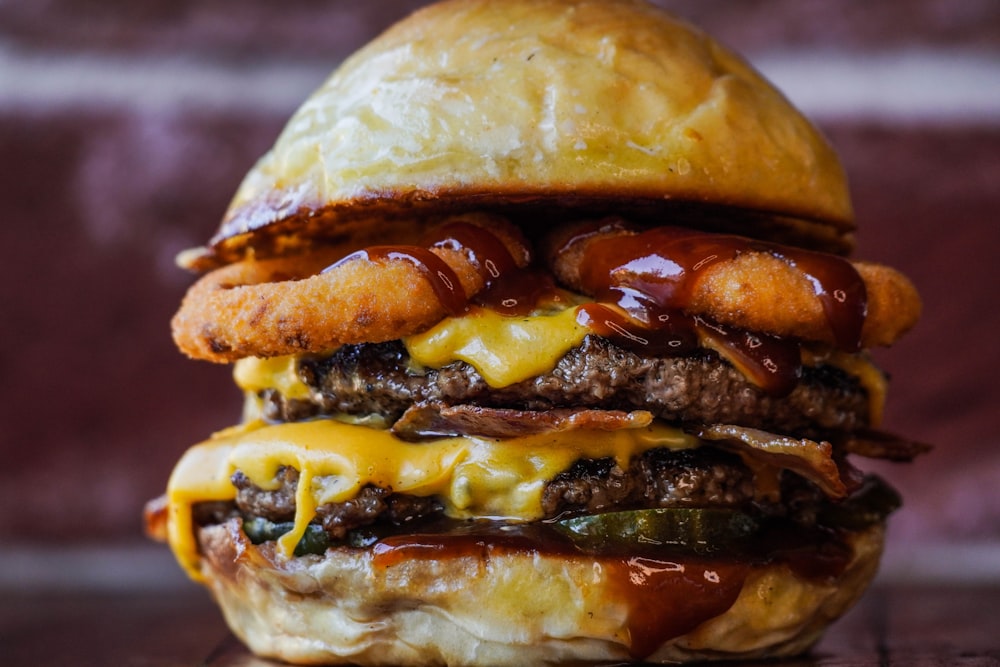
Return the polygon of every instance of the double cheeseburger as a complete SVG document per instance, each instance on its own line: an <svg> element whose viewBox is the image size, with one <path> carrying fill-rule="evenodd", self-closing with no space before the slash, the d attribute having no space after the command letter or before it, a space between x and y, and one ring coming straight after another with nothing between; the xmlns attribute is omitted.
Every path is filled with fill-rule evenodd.
<svg viewBox="0 0 1000 667"><path fill-rule="evenodd" d="M497 665L757 658L800 654L858 598L877 570L886 517L900 502L888 484L855 468L856 456L910 461L924 446L878 431L887 383L866 350L895 342L918 318L921 302L909 281L891 268L849 259L855 227L844 172L825 138L747 63L697 30L640 0L449 0L417 11L352 56L309 98L240 186L217 234L203 247L181 254L180 264L200 274L172 323L180 350L197 359L234 364L234 378L247 399L242 421L184 453L163 496L147 506L148 532L169 543L183 569L211 590L233 631L256 653L302 664Z"/></svg>

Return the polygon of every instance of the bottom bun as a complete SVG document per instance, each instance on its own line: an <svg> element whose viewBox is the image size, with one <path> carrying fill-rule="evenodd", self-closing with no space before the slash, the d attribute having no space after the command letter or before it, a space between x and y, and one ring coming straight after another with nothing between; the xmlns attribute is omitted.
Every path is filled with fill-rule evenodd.
<svg viewBox="0 0 1000 667"><path fill-rule="evenodd" d="M824 629L856 601L876 573L883 542L883 526L877 525L848 537L854 555L837 577L802 578L782 563L755 565L748 569L735 602L724 612L636 655L628 622L630 605L622 599L622 588L594 558L524 551L466 553L444 558L401 559L389 566L376 564L373 549L332 548L323 555L285 558L277 553L273 543L251 545L237 521L201 529L202 572L234 633L256 654L302 664L411 665L512 665L627 661L676 662L792 656L804 652L817 641Z"/></svg>

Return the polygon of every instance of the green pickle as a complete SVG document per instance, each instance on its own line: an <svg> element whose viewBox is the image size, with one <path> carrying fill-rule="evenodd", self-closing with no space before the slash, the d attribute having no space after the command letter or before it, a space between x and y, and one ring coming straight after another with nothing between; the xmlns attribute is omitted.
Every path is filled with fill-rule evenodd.
<svg viewBox="0 0 1000 667"><path fill-rule="evenodd" d="M609 546L664 546L688 549L700 554L707 554L739 544L758 530L760 523L753 517L737 510L714 508L656 508L606 513L574 517L554 522L555 528L585 548L599 548Z"/></svg>
<svg viewBox="0 0 1000 667"><path fill-rule="evenodd" d="M292 530L294 522L274 522L257 517L244 520L242 529L253 544L260 544L267 541L276 540L286 533ZM314 524L309 524L305 532L295 548L294 555L299 556L310 554L323 554L331 544L328 536L321 526Z"/></svg>
<svg viewBox="0 0 1000 667"><path fill-rule="evenodd" d="M706 555L728 550L738 552L750 547L752 537L759 533L765 535L788 519L758 517L732 508L707 508L670 507L609 512L600 514L575 516L546 523L584 549L598 552L609 549L637 550L666 547ZM879 522L900 506L900 497L895 490L876 476L869 476L851 496L837 503L824 503L815 516L817 525L822 528L848 531L861 530ZM274 522L261 518L244 519L243 530L253 544L276 540L293 528L293 522ZM294 551L295 556L324 553L334 543L320 525L309 524ZM335 543L357 548L365 548L378 541L381 533L369 527L348 532L344 540Z"/></svg>

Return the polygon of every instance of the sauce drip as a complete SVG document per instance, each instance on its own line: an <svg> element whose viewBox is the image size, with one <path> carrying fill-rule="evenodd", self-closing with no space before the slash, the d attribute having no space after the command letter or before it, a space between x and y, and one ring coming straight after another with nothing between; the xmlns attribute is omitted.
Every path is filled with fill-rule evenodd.
<svg viewBox="0 0 1000 667"><path fill-rule="evenodd" d="M632 658L641 659L650 655L667 639L685 634L704 622L723 613L731 607L739 595L749 570L747 564L674 559L631 557L602 563L622 594L629 600L642 599L642 604L630 604L628 616L629 650Z"/></svg>
<svg viewBox="0 0 1000 667"><path fill-rule="evenodd" d="M434 246L468 251L472 260L484 281L485 287L475 298L475 302L506 316L528 315L543 297L555 294L555 284L551 277L538 271L518 268L516 262L503 242L487 230L472 224L459 222L446 225L441 228Z"/></svg>
<svg viewBox="0 0 1000 667"><path fill-rule="evenodd" d="M471 259L487 286L504 274L516 268L516 262L503 242L493 234L481 227L468 223L457 222L445 225L440 228L429 244L434 247L447 248L460 251L464 249L469 252Z"/></svg>
<svg viewBox="0 0 1000 667"><path fill-rule="evenodd" d="M447 263L429 249L437 247L468 252L470 260L488 289L499 277L517 269L516 262L502 241L488 230L472 224L459 222L441 226L427 241L427 247L414 245L386 245L369 247L350 254L323 271L325 272L351 260L362 259L374 262L389 260L404 260L415 266L426 278L443 308L453 317L467 311L468 298L456 273Z"/></svg>
<svg viewBox="0 0 1000 667"><path fill-rule="evenodd" d="M699 338L695 318L677 310L661 310L651 303L643 312L602 303L587 303L578 308L577 321L597 334L614 342L621 347L645 354L657 356L678 356L692 353L699 348ZM651 315L646 322L646 315Z"/></svg>
<svg viewBox="0 0 1000 667"><path fill-rule="evenodd" d="M758 332L753 332L726 326L695 316L696 326L702 338L718 349L724 349L726 358L751 381L772 395L785 396L793 390L801 378L801 355L800 346L797 342Z"/></svg>
<svg viewBox="0 0 1000 667"><path fill-rule="evenodd" d="M799 249L783 248L774 255L787 259L807 276L824 309L824 313L834 335L837 347L844 351L855 352L861 348L861 334L867 311L867 296L865 284L853 266L847 260L831 255Z"/></svg>
<svg viewBox="0 0 1000 667"><path fill-rule="evenodd" d="M801 353L797 342L760 333L755 333L727 326L677 310L662 310L651 304L645 313L630 314L618 305L599 303L589 303L578 307L577 322L622 348L653 356L680 356L693 353L707 341L708 346L720 351L733 365L756 385L771 395L780 396L786 395L794 389L801 376ZM657 313L652 317L647 318L648 313Z"/></svg>
<svg viewBox="0 0 1000 667"><path fill-rule="evenodd" d="M580 261L580 285L602 303L588 304L580 308L579 321L596 332L627 348L654 355L691 353L704 340L721 352L763 390L775 395L783 395L793 390L801 373L799 343L766 334L748 332L685 313L699 278L709 267L747 252L766 252L785 261L803 271L820 301L838 348L849 351L858 351L867 305L864 282L849 262L837 256L762 242L739 236L700 232L676 227L659 227L636 234L619 234L591 239ZM594 229L568 240L567 246L598 230Z"/></svg>
<svg viewBox="0 0 1000 667"><path fill-rule="evenodd" d="M383 538L372 546L374 568L384 569L409 561L472 557L485 562L493 555L512 553L557 555L585 560L591 567L602 572L609 582L609 588L627 607L626 628L630 654L636 659L647 657L666 640L688 632L704 622L727 611L738 597L750 567L746 562L714 560L692 554L672 553L668 556L611 554L591 555L580 552L569 542L556 536L551 530L534 525L496 527L488 524L484 527L473 524L473 528L445 533L400 535Z"/></svg>
<svg viewBox="0 0 1000 667"><path fill-rule="evenodd" d="M507 554L543 555L579 559L601 572L614 596L627 607L626 628L631 656L638 660L648 657L666 640L689 632L702 623L726 612L736 600L754 563L785 562L799 576L818 580L838 576L850 561L852 552L849 546L833 534L815 534L809 531L801 532L788 527L760 533L747 552L701 555L682 550L653 547L639 551L608 546L607 552L591 553L580 549L570 540L543 524L505 524L493 522L447 522L439 527L431 522L424 533L385 535L371 546L374 568L385 569L408 562L470 557L486 563L491 557Z"/></svg>
<svg viewBox="0 0 1000 667"><path fill-rule="evenodd" d="M539 270L517 269L505 275L503 281L496 281L474 298L476 303L509 317L529 315L543 299L551 301L559 301L558 292L552 276Z"/></svg>
<svg viewBox="0 0 1000 667"><path fill-rule="evenodd" d="M374 262L389 260L403 260L411 263L424 275L442 306L450 315L458 315L465 311L467 304L467 298L460 280L454 271L446 262L426 248L412 245L388 245L386 246L374 246L354 252L338 261L326 270L326 272L343 263L357 259L364 259Z"/></svg>

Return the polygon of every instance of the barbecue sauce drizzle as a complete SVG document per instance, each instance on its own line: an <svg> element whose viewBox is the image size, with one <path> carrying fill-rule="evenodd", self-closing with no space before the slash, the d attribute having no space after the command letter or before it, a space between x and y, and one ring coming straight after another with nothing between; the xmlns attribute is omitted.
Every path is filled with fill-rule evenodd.
<svg viewBox="0 0 1000 667"><path fill-rule="evenodd" d="M756 565L776 561L784 562L797 576L822 581L840 575L852 558L852 549L834 535L796 535L786 530L771 535L766 531L756 539L752 552L744 554L722 553L706 555L660 547L617 549L611 544L606 552L595 554L582 550L544 524L507 524L492 522L468 522L442 529L429 526L430 531L383 536L370 547L373 567L384 570L409 562L470 558L482 565L488 565L492 557L506 554L539 555L584 560L609 583L611 601L620 601L628 609L625 620L626 642L632 659L640 660L649 657L663 642L691 631L703 623L726 612L737 599L752 568Z"/></svg>
<svg viewBox="0 0 1000 667"><path fill-rule="evenodd" d="M581 287L596 300L578 307L577 322L626 349L653 356L678 356L692 353L707 343L719 350L756 385L773 396L785 395L793 390L801 375L800 342L763 333L746 331L685 312L699 278L711 266L749 252L768 253L799 269L806 276L822 306L837 347L850 353L860 349L861 333L867 310L866 286L850 262L840 257L731 235L705 233L678 227L658 227L637 233L618 221L593 223L566 241L558 253L581 241L587 244L580 260ZM556 294L555 284L547 273L519 268L504 243L487 229L461 221L441 226L424 246L398 245L375 246L353 253L338 263L361 257L371 261L400 260L412 262L428 280L445 311L454 316L467 311L470 301L453 269L429 249L436 247L465 251L485 283L473 302L509 316L528 314L543 296Z"/></svg>
<svg viewBox="0 0 1000 667"><path fill-rule="evenodd" d="M737 236L702 233L680 228L660 227L643 232L591 239L580 263L583 286L597 301L578 308L578 322L623 347L655 355L679 355L693 352L705 337L729 350L729 357L764 390L777 395L791 390L799 376L800 355L798 342L728 327L684 312L699 276L708 267L747 252L767 252L804 271L822 305L839 349L857 351L867 306L864 284L849 262L835 256L761 242ZM603 570L628 608L626 627L630 654L636 659L648 658L665 640L681 635L728 610L737 598L756 557L712 557L686 553L584 554L543 526L527 525L386 536L372 546L373 565L384 570L407 561L473 557L487 563L493 553L553 554L587 559ZM506 246L489 231L464 222L444 225L428 245L466 251L486 284L474 301L508 315L528 314L542 296L556 293L549 274L518 268ZM341 262L359 257L374 261L389 259L409 261L425 275L445 310L456 316L468 310L469 301L455 272L426 246L374 246L345 257ZM767 561L776 556L802 576L823 578L839 575L850 559L850 548L835 539L822 548L815 543L761 546ZM597 225L569 240L564 247L609 228Z"/></svg>
<svg viewBox="0 0 1000 667"><path fill-rule="evenodd" d="M372 546L373 566L383 570L405 562L460 558L471 558L483 564L502 554L554 555L585 560L611 584L613 592L628 608L625 621L626 643L633 659L648 658L665 640L685 634L704 622L727 611L739 595L750 569L749 563L731 559L708 559L687 554L654 555L584 555L540 528L528 526L507 526L514 530L482 529L423 535L403 535L384 538Z"/></svg>
<svg viewBox="0 0 1000 667"><path fill-rule="evenodd" d="M619 223L598 223L573 236L556 252L562 252L575 243L586 242L580 261L580 279L583 289L594 296L596 302L580 306L578 321L629 350L655 355L692 353L704 339L726 350L728 358L764 391L777 396L789 393L796 386L802 369L799 341L734 328L685 312L700 277L709 267L748 252L766 252L803 271L821 302L838 349L853 352L859 350L867 305L865 284L849 261L833 255L773 244L733 235L707 233L676 227L658 227L635 234Z"/></svg>
<svg viewBox="0 0 1000 667"><path fill-rule="evenodd" d="M441 226L427 240L427 246L409 245L377 245L356 251L339 260L324 272L349 261L363 259L373 262L392 260L408 261L421 272L427 280L443 308L452 316L460 315L468 310L469 299L455 271L442 259L432 252L430 248L445 248L468 252L469 258L484 282L486 292L501 276L517 271L516 262L502 241L489 231L469 223L457 222Z"/></svg>

